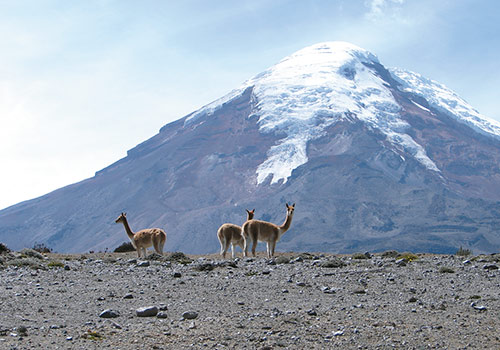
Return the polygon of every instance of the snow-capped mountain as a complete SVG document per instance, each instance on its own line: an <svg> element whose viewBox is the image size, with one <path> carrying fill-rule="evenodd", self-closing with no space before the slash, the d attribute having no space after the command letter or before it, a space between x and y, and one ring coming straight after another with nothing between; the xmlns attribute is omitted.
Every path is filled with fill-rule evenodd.
<svg viewBox="0 0 500 350"><path fill-rule="evenodd" d="M256 208L256 217L278 223L284 219L286 201L298 203L291 230L277 244L280 250L343 251L397 249L439 252L451 252L460 246L480 251L499 251L500 235L496 232L500 219L500 123L482 116L455 93L439 83L405 70L385 68L373 54L349 43L329 42L305 48L289 56L220 99L162 128L158 134L128 152L127 157L99 172L92 178L0 212L0 240L15 248L42 242L60 251L80 251L113 248L127 239L123 229L113 224L113 220L121 211L128 211L132 230L154 225L165 228L168 236L166 249L195 253L214 252L219 248L215 233L223 222L243 223L246 208Z"/></svg>

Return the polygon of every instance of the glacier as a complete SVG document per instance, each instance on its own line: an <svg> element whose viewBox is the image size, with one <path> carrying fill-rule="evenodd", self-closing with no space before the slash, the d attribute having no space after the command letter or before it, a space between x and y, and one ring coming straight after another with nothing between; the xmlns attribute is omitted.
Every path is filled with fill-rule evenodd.
<svg viewBox="0 0 500 350"><path fill-rule="evenodd" d="M373 67L380 63L377 56L351 43L335 41L321 43L302 49L283 59L275 65L245 82L238 88L221 98L203 107L186 118L185 124L195 123L202 116L212 114L226 103L243 94L246 89L252 88L254 103L252 116L257 116L260 133L274 133L280 136L279 141L268 150L266 160L256 168L256 184L262 184L269 178L271 184L287 182L293 170L307 162L307 143L324 135L326 128L349 116L353 116L386 135L386 140L413 157L424 166L432 171L441 172L426 153L424 148L407 133L410 125L400 117L401 110L386 82L379 76ZM470 125L478 131L500 137L500 124L481 115L451 90L438 83L411 72L393 67L389 71L393 79L401 84L400 89L421 96L427 100L432 108L443 110L461 122Z"/></svg>

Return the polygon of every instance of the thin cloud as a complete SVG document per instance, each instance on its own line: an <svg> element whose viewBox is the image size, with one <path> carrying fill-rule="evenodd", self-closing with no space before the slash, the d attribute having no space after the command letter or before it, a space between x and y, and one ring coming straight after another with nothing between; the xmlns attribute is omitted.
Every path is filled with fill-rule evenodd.
<svg viewBox="0 0 500 350"><path fill-rule="evenodd" d="M389 17L393 18L397 16L401 7L405 0L371 0L365 2L365 6L369 7L369 10L365 15L366 18L370 20L375 21Z"/></svg>

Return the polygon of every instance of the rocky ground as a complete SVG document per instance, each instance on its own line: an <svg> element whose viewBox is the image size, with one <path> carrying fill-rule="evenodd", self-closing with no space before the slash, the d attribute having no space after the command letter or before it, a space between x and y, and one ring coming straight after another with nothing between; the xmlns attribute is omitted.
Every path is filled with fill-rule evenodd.
<svg viewBox="0 0 500 350"><path fill-rule="evenodd" d="M500 254L484 256L416 255L395 253L343 255L294 253L280 254L271 262L260 255L250 259L223 260L216 255L201 257L177 253L160 256L153 254L145 260L137 260L134 253L110 253L75 255L40 254L32 250L0 254L0 349L9 349L316 349L500 349L500 343Z"/></svg>

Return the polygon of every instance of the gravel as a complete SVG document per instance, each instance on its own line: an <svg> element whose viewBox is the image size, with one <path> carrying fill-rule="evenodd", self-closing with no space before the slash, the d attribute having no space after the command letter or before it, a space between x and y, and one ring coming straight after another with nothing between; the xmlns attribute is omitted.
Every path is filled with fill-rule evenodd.
<svg viewBox="0 0 500 350"><path fill-rule="evenodd" d="M396 254L364 253L365 257L346 255L281 253L273 262L264 258L264 252L251 259L222 260L217 255L203 256L168 255L147 260L150 266L140 265L133 258L134 253L109 253L76 255L44 254L42 258L13 252L0 266L0 349L102 349L323 349L328 348L363 349L426 349L439 348L462 349L500 349L500 295L500 272L492 266L499 266L500 254L467 258L468 264L460 256L420 254L402 264ZM24 264L18 259L38 259ZM442 266L450 270L443 274Z"/></svg>

